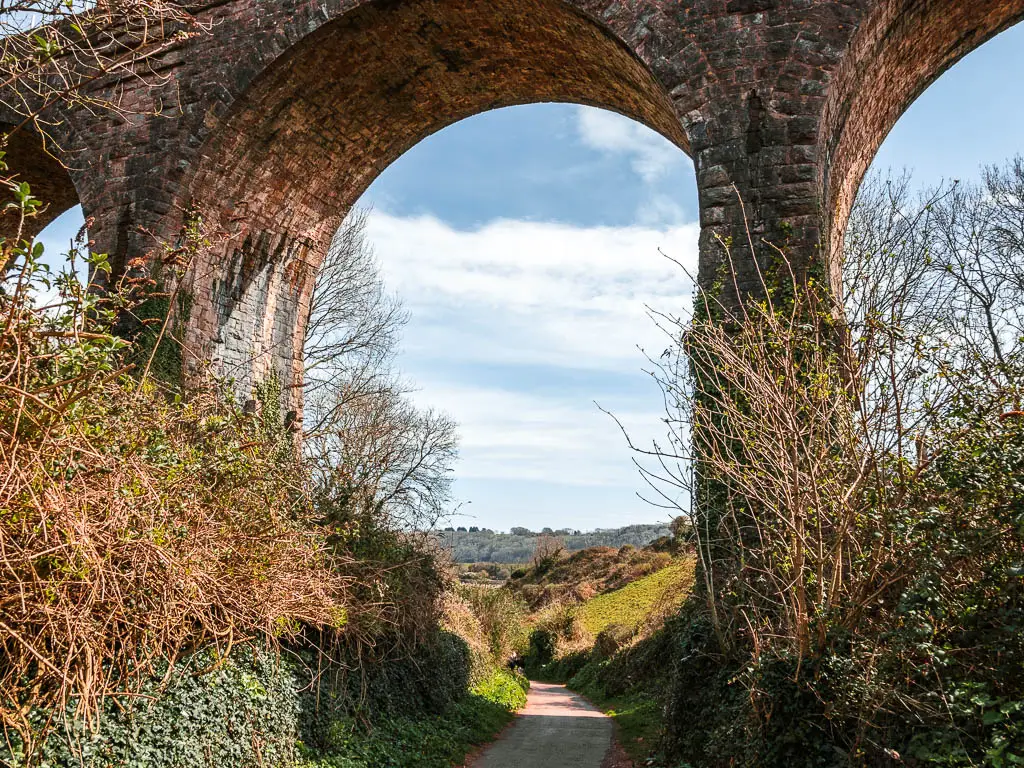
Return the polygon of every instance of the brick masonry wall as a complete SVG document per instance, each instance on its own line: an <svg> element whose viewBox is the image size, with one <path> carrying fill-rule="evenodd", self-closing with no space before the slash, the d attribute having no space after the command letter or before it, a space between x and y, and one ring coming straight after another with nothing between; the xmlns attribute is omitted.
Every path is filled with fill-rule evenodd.
<svg viewBox="0 0 1024 768"><path fill-rule="evenodd" d="M57 116L66 175L46 165L33 141L24 141L10 159L52 186L55 215L76 189L87 216L95 217L91 235L118 262L153 248L153 237L173 237L186 204L197 203L209 225L229 235L196 267L191 288L194 302L187 335L191 375L212 361L214 370L235 376L244 390L273 368L294 382L300 378L303 320L314 273L343 214L381 170L422 138L462 118L500 106L541 101L569 101L613 109L649 125L692 155L696 168L702 227L700 281L710 283L724 255L718 240L730 238L740 294L756 293L775 253L765 241L784 246L798 272L817 265L838 276L837 249L858 184L885 135L912 100L950 64L1024 15L1023 0L398 0L215 0L193 9L203 33L186 40L154 62L162 82L99 82L96 89L121 89L123 105L160 114L124 118L75 112ZM301 405L299 389L293 389L292 406Z"/></svg>
<svg viewBox="0 0 1024 768"><path fill-rule="evenodd" d="M61 213L75 205L78 200L77 192L67 172L58 160L48 152L40 136L28 131L13 131L5 148L12 170L18 173L19 181L28 181L35 197L45 202L46 207L40 214L24 223L22 236L27 237L37 234ZM16 235L17 224L13 217L5 216L0 221L0 237L8 237ZM0 114L0 133L11 132L20 121L5 122Z"/></svg>
<svg viewBox="0 0 1024 768"><path fill-rule="evenodd" d="M831 86L820 122L822 188L826 190L826 224L833 226L833 261L838 262L836 247L841 244L841 236L860 183L885 137L911 103L948 68L998 33L1024 19L1024 0L887 0L874 4L859 26Z"/></svg>

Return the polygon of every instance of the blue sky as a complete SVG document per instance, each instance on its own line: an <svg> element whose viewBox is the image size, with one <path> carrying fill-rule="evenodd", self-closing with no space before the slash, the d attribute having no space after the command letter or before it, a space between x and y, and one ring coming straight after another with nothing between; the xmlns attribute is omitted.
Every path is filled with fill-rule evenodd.
<svg viewBox="0 0 1024 768"><path fill-rule="evenodd" d="M657 353L663 342L644 311L645 303L670 310L685 304L692 288L682 273L658 254L658 247L691 266L696 262L696 190L691 161L660 136L618 115L573 105L545 105L512 108L475 116L424 140L382 173L360 201L373 209L369 231L388 283L411 312L399 365L418 388L416 401L449 411L462 425L462 457L456 471L456 494L466 502L457 522L505 530L514 525L589 528L664 520L667 514L635 498L642 486L617 426L594 405L594 400L617 413L639 441L660 437L658 390L643 372L645 360L637 345ZM999 163L1023 150L1019 127L1024 123L1024 25L1004 33L949 71L911 107L882 147L875 168L911 169L916 183L929 186L946 178L975 179L980 164ZM76 209L49 227L46 239L61 245L82 217Z"/></svg>

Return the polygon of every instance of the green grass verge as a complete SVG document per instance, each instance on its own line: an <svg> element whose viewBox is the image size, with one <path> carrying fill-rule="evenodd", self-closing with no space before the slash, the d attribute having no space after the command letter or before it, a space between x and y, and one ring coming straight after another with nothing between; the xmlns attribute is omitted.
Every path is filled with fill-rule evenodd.
<svg viewBox="0 0 1024 768"><path fill-rule="evenodd" d="M639 694L609 699L603 702L593 702L614 720L616 725L619 742L632 760L638 763L653 753L659 742L663 725L661 705L655 699Z"/></svg>
<svg viewBox="0 0 1024 768"><path fill-rule="evenodd" d="M658 605L670 606L681 603L692 587L694 567L692 559L684 562L665 568L631 583L621 589L592 598L578 608L576 613L585 628L595 636L611 624L620 624L635 628L648 618Z"/></svg>
<svg viewBox="0 0 1024 768"><path fill-rule="evenodd" d="M472 747L488 742L514 717L514 712L525 705L528 683L502 668L498 670L440 715L411 718L399 717L384 719L369 726L353 719L338 720L330 727L327 750L317 753L307 753L298 764L298 768L445 768L461 762Z"/></svg>
<svg viewBox="0 0 1024 768"><path fill-rule="evenodd" d="M625 695L612 697L604 696L598 687L593 687L570 685L571 688L584 695L588 700L611 718L615 724L618 741L629 756L638 765L642 765L657 750L663 726L662 706L655 698L637 690Z"/></svg>

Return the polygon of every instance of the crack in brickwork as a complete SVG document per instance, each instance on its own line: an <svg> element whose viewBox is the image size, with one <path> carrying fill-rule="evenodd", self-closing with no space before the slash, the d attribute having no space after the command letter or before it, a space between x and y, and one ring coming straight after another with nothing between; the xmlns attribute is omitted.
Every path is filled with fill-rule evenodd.
<svg viewBox="0 0 1024 768"><path fill-rule="evenodd" d="M160 116L126 118L74 110L51 116L68 171L63 173L30 136L11 143L9 160L51 199L50 218L78 199L95 222L90 233L99 248L120 257L147 252L154 236L173 236L189 203L197 203L208 221L233 235L195 269L187 336L191 376L211 360L216 371L236 376L243 390L273 369L295 382L301 378L301 338L313 276L340 218L383 169L422 138L459 120L492 108L547 100L588 104L618 111L656 129L693 157L697 177L701 230L700 281L711 283L723 257L718 239L731 238L739 293L755 294L774 253L764 241L785 245L798 272L820 267L838 279L838 244L859 183L886 134L915 97L957 59L1024 16L1023 0L312 0L227 0L193 8L211 33L183 41L152 64L167 80L155 88L129 79L96 83L96 89L118 89L124 108L160 112ZM293 388L291 406L301 405L300 389Z"/></svg>

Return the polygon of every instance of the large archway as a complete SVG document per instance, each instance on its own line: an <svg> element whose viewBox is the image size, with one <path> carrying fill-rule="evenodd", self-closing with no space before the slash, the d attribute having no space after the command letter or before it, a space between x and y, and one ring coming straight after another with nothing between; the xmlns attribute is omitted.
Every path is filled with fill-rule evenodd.
<svg viewBox="0 0 1024 768"><path fill-rule="evenodd" d="M369 2L317 31L282 57L246 92L202 150L202 160L189 187L191 197L210 225L231 234L226 246L197 265L192 290L196 310L189 319L186 341L196 361L212 360L219 370L234 375L243 387L276 370L291 382L299 377L305 300L320 258L346 210L382 169L422 138L460 119L498 107L535 102L573 102L603 107L637 119L686 149L687 142L669 97L641 61L608 31L560 0L500 0L483 6L470 0L417 0L417 2Z"/></svg>
<svg viewBox="0 0 1024 768"><path fill-rule="evenodd" d="M562 104L540 104L494 110L456 123L416 145L381 173L356 204L357 217L366 212L366 243L371 246L386 286L409 312L394 365L413 389L412 401L448 414L459 424L460 448L453 488L468 524L507 528L507 519L529 527L617 527L624 522L661 522L665 512L642 503L630 454L617 425L593 403L616 413L636 441L646 444L664 435L658 393L645 369L650 364L641 349L657 357L666 339L644 308L676 308L688 305L693 284L669 255L694 273L697 260L696 187L692 161L674 145L633 121L600 109ZM316 431L324 389L308 385L304 428ZM324 381L314 358L312 376Z"/></svg>

